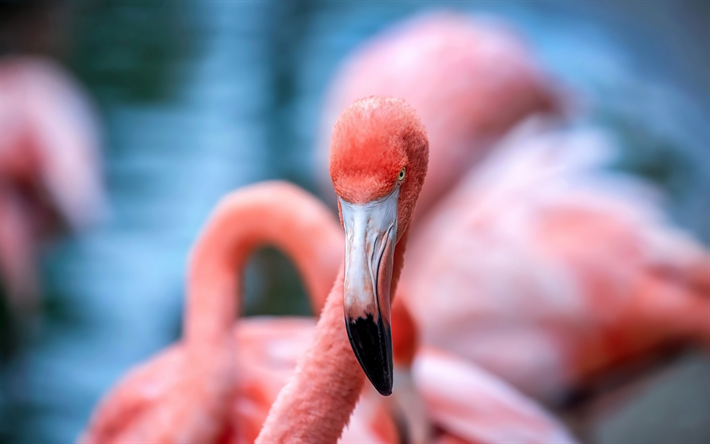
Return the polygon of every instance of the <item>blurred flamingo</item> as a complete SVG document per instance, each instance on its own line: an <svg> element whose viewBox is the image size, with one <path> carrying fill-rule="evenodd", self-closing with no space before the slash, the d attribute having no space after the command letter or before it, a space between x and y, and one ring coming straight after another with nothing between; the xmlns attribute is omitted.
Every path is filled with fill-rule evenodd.
<svg viewBox="0 0 710 444"><path fill-rule="evenodd" d="M523 392L558 406L575 390L594 391L604 380L665 354L670 349L689 343L710 345L710 253L684 233L669 226L653 203L654 190L620 173L603 173L600 169L612 159L611 142L605 133L594 129L538 133L532 125L511 136L486 163L470 173L427 219L411 242L410 265L404 278L408 286L406 301L423 333L423 341L463 356L511 382Z"/></svg>
<svg viewBox="0 0 710 444"><path fill-rule="evenodd" d="M425 15L392 28L365 45L349 58L333 83L324 115L325 127L350 100L372 94L386 94L406 99L421 115L430 139L430 170L416 211L409 256L411 264L403 277L405 301L422 332L422 341L471 360L508 380L524 392L557 406L572 393L587 390L628 365L652 360L661 349L700 340L708 344L710 275L707 251L642 208L652 192L635 192L636 200L623 200L613 194L629 187L629 180L612 180L613 189L587 180L584 190L566 188L581 175L592 177L608 157L608 143L575 133L551 135L547 140L540 134L557 112L567 108L526 48L503 26L449 13ZM533 127L522 122L536 115L538 130L518 138L519 148L488 161L502 145L500 139L517 126ZM525 136L537 139L524 144ZM539 144L556 146L535 149Z"/></svg>
<svg viewBox="0 0 710 444"><path fill-rule="evenodd" d="M300 360L293 378L279 394L256 443L293 443L334 442L340 436L361 391L366 375L380 394L389 395L393 389L392 357L394 345L404 361L414 359L416 326L406 312L395 304L390 314L390 295L394 295L402 268L409 222L427 170L428 144L424 129L413 109L399 99L373 97L354 102L337 121L333 132L330 170L338 199L340 216L346 235L345 270L338 275L315 331L314 340ZM564 429L535 405L501 382L454 356L427 348L418 355L415 362L417 385L423 387L423 397L429 413L444 430L436 435L436 442L474 442L478 443L517 442L575 442ZM343 317L350 345L342 328ZM394 342L389 338L394 330Z"/></svg>
<svg viewBox="0 0 710 444"><path fill-rule="evenodd" d="M188 276L188 302L183 339L127 375L100 404L80 442L85 443L168 443L172 442L229 443L253 442L273 401L313 336L314 320L309 318L278 318L266 317L242 319L234 325L241 286L241 273L251 252L262 244L272 244L284 250L294 261L303 277L315 310L319 310L336 275L343 246L342 236L335 220L325 207L315 199L292 185L275 182L248 187L223 199L216 209L193 250ZM363 395L351 423L343 438L343 442L391 442L396 440L396 428L383 404L370 392Z"/></svg>
<svg viewBox="0 0 710 444"><path fill-rule="evenodd" d="M16 309L27 310L36 307L40 290L37 267L38 256L42 244L64 228L79 230L97 218L104 210L104 193L100 178L98 125L86 94L64 70L49 60L31 57L0 59L0 172L0 278L5 285L11 303Z"/></svg>

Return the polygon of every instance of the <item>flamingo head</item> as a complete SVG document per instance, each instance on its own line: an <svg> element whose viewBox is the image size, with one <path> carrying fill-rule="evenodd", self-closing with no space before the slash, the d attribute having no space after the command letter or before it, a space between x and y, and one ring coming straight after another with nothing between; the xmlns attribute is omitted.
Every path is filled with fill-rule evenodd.
<svg viewBox="0 0 710 444"><path fill-rule="evenodd" d="M370 97L356 101L346 109L335 124L331 140L330 173L338 199L340 218L346 234L344 293L344 307L346 326L352 348L366 375L381 394L388 395L392 392L392 345L390 321L390 297L393 271L395 246L406 231L423 184L428 162L428 142L425 130L414 109L401 100L383 97Z"/></svg>

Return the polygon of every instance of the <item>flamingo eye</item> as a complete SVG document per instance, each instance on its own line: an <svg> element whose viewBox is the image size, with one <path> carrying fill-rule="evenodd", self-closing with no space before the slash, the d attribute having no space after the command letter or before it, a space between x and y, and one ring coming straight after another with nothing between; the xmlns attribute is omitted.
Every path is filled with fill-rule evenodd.
<svg viewBox="0 0 710 444"><path fill-rule="evenodd" d="M398 174L398 181L401 182L404 180L406 173L406 168L402 168Z"/></svg>

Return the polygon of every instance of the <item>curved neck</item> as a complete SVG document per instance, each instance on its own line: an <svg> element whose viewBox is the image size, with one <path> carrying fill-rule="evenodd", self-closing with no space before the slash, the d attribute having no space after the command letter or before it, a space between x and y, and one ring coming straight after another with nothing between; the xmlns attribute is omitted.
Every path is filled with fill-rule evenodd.
<svg viewBox="0 0 710 444"><path fill-rule="evenodd" d="M343 300L343 266L341 262L341 270L329 295L312 342L305 354L300 359L292 380L282 389L272 407L257 440L256 444L277 443L301 444L319 442L335 443L339 438L352 413L362 390L366 378L350 346L344 323ZM394 296L402 267L406 240L406 232L395 249L391 294Z"/></svg>
<svg viewBox="0 0 710 444"><path fill-rule="evenodd" d="M185 318L185 336L189 342L195 340L213 342L231 330L238 307L237 301L241 293L241 276L248 257L255 248L267 244L275 246L285 252L295 264L304 282L316 312L320 310L337 271L343 249L343 238L339 225L333 216L322 203L297 187L281 182L267 182L243 189L227 196L219 203L193 250L189 266L188 287L188 300Z"/></svg>

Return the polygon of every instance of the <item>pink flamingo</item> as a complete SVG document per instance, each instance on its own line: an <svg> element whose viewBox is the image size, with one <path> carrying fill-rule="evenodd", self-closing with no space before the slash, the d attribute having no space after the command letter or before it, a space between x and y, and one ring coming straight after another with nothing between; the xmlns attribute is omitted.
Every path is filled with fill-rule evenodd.
<svg viewBox="0 0 710 444"><path fill-rule="evenodd" d="M233 327L241 286L241 272L251 251L263 244L272 244L283 249L294 261L304 279L315 309L319 310L336 275L343 243L337 223L325 207L314 198L293 186L283 183L266 183L243 189L223 199L216 209L193 250L188 277L188 303L183 340L134 370L118 384L97 409L80 443L156 443L179 442L222 443L253 442L272 403L313 334L314 320L306 318L250 318L241 320ZM344 438L344 442L393 442L397 431L385 407L370 393L365 393Z"/></svg>
<svg viewBox="0 0 710 444"><path fill-rule="evenodd" d="M371 97L356 102L343 113L333 131L330 169L338 199L340 216L346 234L345 269L338 275L315 331L314 340L299 362L293 378L278 395L256 443L291 443L334 442L339 438L361 392L366 375L379 392L386 395L392 392L392 360L390 295L394 295L402 268L408 227L427 169L428 143L424 129L414 110L399 99ZM459 359L431 351L424 352L419 369L428 400L440 423L453 429L438 437L440 442L489 442L506 435L505 427L520 431L519 424L528 421L527 434L522 433L526 442L535 442L540 436L561 438L561 442L574 442L561 427L534 406L511 390L482 372L470 373ZM466 398L483 394L489 403L471 404ZM494 418L501 422L498 430L489 429L486 422ZM412 337L396 337L395 344L407 343ZM518 436L515 432L508 432L507 437ZM342 327L345 319L347 337Z"/></svg>
<svg viewBox="0 0 710 444"><path fill-rule="evenodd" d="M195 248L192 261L189 288L191 301L185 321L197 332L132 372L102 402L81 442L85 443L140 442L216 442L221 443L252 442L280 388L284 386L297 357L303 354L306 344L314 337L313 322L308 319L249 319L240 321L222 336L214 327L214 317L226 328L236 307L229 300L239 286L232 269L243 265L250 250L265 242L281 246L295 259L314 297L314 305L321 304L327 288L323 275L334 275L339 262L333 258L343 252L341 237L335 222L322 204L290 185L269 183L248 188L223 199ZM400 365L395 383L395 403L384 403L370 390L364 391L341 442L395 442L402 439L401 430L395 429L391 416L403 416L409 439L416 443L431 442L425 415L430 414L438 427L446 429L437 437L439 442L468 442L493 443L506 436L526 437L530 442L546 442L553 437L563 443L574 442L556 422L534 404L490 376L455 357L429 349L417 354L414 364L415 375L424 389L425 412L421 408L422 399L411 390L412 380L405 370L412 364L417 346L415 326L403 305L395 303L391 311L393 329L392 360ZM210 329L214 344L191 342L205 333L199 329ZM212 363L192 373L198 356ZM354 362L340 323L341 339L350 361ZM402 105L398 102L384 101L396 113ZM213 321L202 318L196 323L190 319L205 314L212 316ZM355 364L351 366L362 381L364 377ZM206 350L196 354L189 349L200 346ZM438 390L437 386L447 387L456 386L457 390ZM338 355L329 350L325 354L336 360ZM323 313L332 318L333 305Z"/></svg>
<svg viewBox="0 0 710 444"><path fill-rule="evenodd" d="M668 225L650 202L648 189L621 175L603 174L598 171L609 145L602 135L591 131L540 133L524 129L510 138L488 162L472 172L442 201L437 211L425 220L411 243L410 266L404 278L408 285L406 302L422 331L423 341L465 357L507 380L527 394L556 405L572 390L595 390L596 385L634 365L661 357L666 350L690 343L710 345L710 253L686 235Z"/></svg>
<svg viewBox="0 0 710 444"><path fill-rule="evenodd" d="M458 354L503 377L524 392L555 405L566 393L596 385L621 368L654 357L659 349L708 338L708 301L708 256L700 246L638 209L639 203L628 203L593 187L564 193L561 185L581 174L590 175L600 162L584 162L606 150L603 144L581 140L576 136L553 136L550 140L567 148L539 150L526 156L525 150L536 143L524 143L516 153L504 157L489 173L469 170L499 149L501 136L525 119L562 108L538 66L522 44L501 27L448 13L427 15L399 25L372 40L351 56L334 82L325 113L325 127L350 100L372 94L386 94L404 98L420 112L431 142L429 171L415 215L423 222L415 226L411 237L410 264L403 278L405 301L420 328L423 342ZM546 196L551 185L556 185L554 201Z"/></svg>
<svg viewBox="0 0 710 444"><path fill-rule="evenodd" d="M407 228L426 173L428 158L428 143L424 128L414 110L399 100L384 98L368 98L356 102L345 111L334 127L331 145L331 174L338 201L346 241L344 270L339 273L316 327L313 341L299 362L292 379L279 393L256 443L295 443L336 442L346 425L364 385L365 373L379 393L388 394L393 390L390 314L390 295L394 295L402 268Z"/></svg>
<svg viewBox="0 0 710 444"><path fill-rule="evenodd" d="M79 231L103 212L104 196L100 179L98 127L86 94L63 69L48 60L29 57L0 59L0 182L0 275L6 286L11 304L22 310L35 308L40 290L36 267L37 257L43 244L65 226Z"/></svg>

